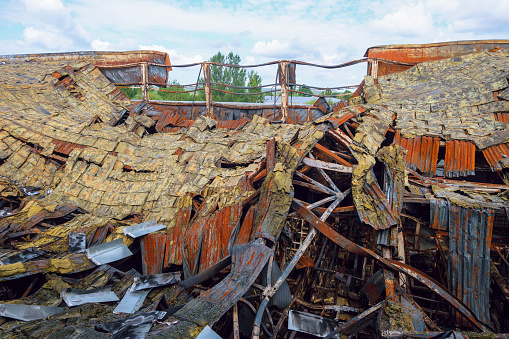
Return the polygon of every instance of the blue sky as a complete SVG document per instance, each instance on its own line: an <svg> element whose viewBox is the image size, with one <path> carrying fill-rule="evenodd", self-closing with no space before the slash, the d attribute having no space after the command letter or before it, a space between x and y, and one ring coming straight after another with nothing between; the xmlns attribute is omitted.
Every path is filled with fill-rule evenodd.
<svg viewBox="0 0 509 339"><path fill-rule="evenodd" d="M173 65L207 60L218 51L239 53L244 64L252 64L281 59L297 60L330 65L361 58L368 47L387 44L424 43L457 40L492 39L509 39L509 1L447 0L407 1L383 0L378 1L296 0L290 1L254 0L240 1L84 0L0 0L0 54L37 53L88 50L124 50L153 49L168 52ZM305 66L297 69L297 82L318 86L355 85L359 83L365 71L365 64L335 71L318 71ZM198 68L185 71L172 71L169 76L182 83L195 82ZM266 83L274 82L275 72L274 68L257 68Z"/></svg>

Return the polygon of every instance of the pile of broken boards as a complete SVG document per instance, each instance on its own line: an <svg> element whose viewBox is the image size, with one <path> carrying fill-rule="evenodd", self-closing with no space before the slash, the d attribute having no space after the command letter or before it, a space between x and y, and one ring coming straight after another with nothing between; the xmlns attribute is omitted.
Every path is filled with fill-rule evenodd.
<svg viewBox="0 0 509 339"><path fill-rule="evenodd" d="M156 133L151 118L144 114L150 105L135 106L90 63L6 63L0 65L0 240L0 336L7 338L124 338L222 338L339 336L441 338L471 336L447 331L456 329L483 332L492 337L506 337L491 332L508 331L509 294L503 232L507 232L509 128L506 118L509 110L507 53L479 53L417 66L406 72L375 79L367 77L363 94L344 109L304 125L274 124L259 115L237 129L218 128L216 120L200 116L190 127L167 133Z"/></svg>

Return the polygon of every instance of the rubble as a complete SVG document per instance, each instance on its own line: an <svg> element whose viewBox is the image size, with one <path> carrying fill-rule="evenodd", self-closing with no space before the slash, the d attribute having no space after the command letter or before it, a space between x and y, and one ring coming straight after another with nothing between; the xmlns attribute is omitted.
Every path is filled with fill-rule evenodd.
<svg viewBox="0 0 509 339"><path fill-rule="evenodd" d="M509 100L509 51L492 47L509 45L509 41L485 43L476 51L450 44L453 55L438 54L411 64L398 59L368 59L368 74L348 103L326 108L322 98L303 115L302 107L289 105L267 108L220 105L217 112L210 101L185 113L183 104L175 103L175 111L165 111L172 103L131 102L119 89L118 85L165 85L170 64L166 54L157 52L77 53L0 57L0 269L0 338L112 337L159 338L291 338L299 336L379 338L504 337L509 330L509 236Z"/></svg>

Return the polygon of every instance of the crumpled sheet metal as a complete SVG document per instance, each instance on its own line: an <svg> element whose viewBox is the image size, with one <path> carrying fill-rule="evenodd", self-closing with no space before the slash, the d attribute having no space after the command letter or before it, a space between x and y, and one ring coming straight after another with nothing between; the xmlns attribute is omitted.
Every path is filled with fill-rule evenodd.
<svg viewBox="0 0 509 339"><path fill-rule="evenodd" d="M105 287L100 289L86 290L72 289L70 288L62 290L61 295L62 298L69 307L81 305L87 303L92 303L107 302L118 301L119 299L114 292L111 291L111 287Z"/></svg>
<svg viewBox="0 0 509 339"><path fill-rule="evenodd" d="M0 265L4 265L13 264L19 262L25 262L33 259L45 254L45 252L34 247L31 247L27 249L15 254L1 259L0 261Z"/></svg>
<svg viewBox="0 0 509 339"><path fill-rule="evenodd" d="M119 339L124 338L132 338L141 339L145 338L147 334L150 330L154 322L154 321L162 319L167 313L163 311L152 311L145 313L138 314L127 318L111 322L95 325L95 330L102 332L110 333L109 338Z"/></svg>
<svg viewBox="0 0 509 339"><path fill-rule="evenodd" d="M122 239L117 239L112 241L99 245L91 247L86 250L86 254L89 259L97 265L105 264L125 258L133 254L128 247L124 245Z"/></svg>
<svg viewBox="0 0 509 339"><path fill-rule="evenodd" d="M212 324L216 321L236 303L241 298L258 276L274 251L257 241L247 244L234 246L232 249L232 267L230 273L220 282L210 289L202 293L195 299L189 302L166 321L166 324L159 325L149 334L148 338L157 337L158 335L171 334L171 336L180 338L197 336L207 324Z"/></svg>
<svg viewBox="0 0 509 339"><path fill-rule="evenodd" d="M150 288L144 290L136 291L134 289L135 285L134 282L132 286L127 290L122 299L117 306L113 311L113 313L129 313L131 314L137 312L142 306L145 299L152 289Z"/></svg>
<svg viewBox="0 0 509 339"><path fill-rule="evenodd" d="M132 291L138 291L153 288L170 284L174 284L180 281L180 272L173 272L169 273L164 273L146 276L136 277L134 278L134 282L132 286Z"/></svg>
<svg viewBox="0 0 509 339"><path fill-rule="evenodd" d="M161 224L157 224L156 220L152 220L148 221L131 226L122 228L125 235L129 235L130 237L135 238L140 237L147 234L158 231L162 229L166 228L166 226Z"/></svg>
<svg viewBox="0 0 509 339"><path fill-rule="evenodd" d="M296 331L305 333L322 338L327 337L330 333L335 331L338 327L337 323L330 319L326 318L310 313L306 312L302 312L291 310L290 309L288 319L288 329L291 331ZM339 336L333 336L333 338L339 338Z"/></svg>
<svg viewBox="0 0 509 339"><path fill-rule="evenodd" d="M25 321L31 321L33 320L44 319L56 314L62 313L64 309L60 307L53 307L32 305L12 304L0 304L0 316Z"/></svg>

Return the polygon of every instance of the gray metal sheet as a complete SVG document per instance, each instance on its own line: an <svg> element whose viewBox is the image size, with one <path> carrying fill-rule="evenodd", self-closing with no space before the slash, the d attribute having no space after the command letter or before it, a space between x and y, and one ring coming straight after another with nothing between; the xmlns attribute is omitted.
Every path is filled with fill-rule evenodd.
<svg viewBox="0 0 509 339"><path fill-rule="evenodd" d="M30 248L24 250L18 253L5 258L0 261L0 265L4 265L11 264L19 262L25 262L29 260L33 259L44 254L45 252L34 247L30 247Z"/></svg>
<svg viewBox="0 0 509 339"><path fill-rule="evenodd" d="M221 339L221 337L207 325L200 333L196 338L197 339Z"/></svg>
<svg viewBox="0 0 509 339"><path fill-rule="evenodd" d="M97 265L107 264L114 261L119 260L132 255L132 253L123 243L123 239L117 239L100 245L94 246L86 250L87 257L93 262Z"/></svg>
<svg viewBox="0 0 509 339"><path fill-rule="evenodd" d="M338 325L333 321L327 318L321 317L314 314L290 310L288 320L288 329L313 335L320 337L325 337L331 333L338 329Z"/></svg>
<svg viewBox="0 0 509 339"><path fill-rule="evenodd" d="M138 277L134 277L134 282L132 288L133 291L137 291L151 288L176 283L180 281L180 277L181 273L179 272L173 272L171 273L165 273L146 276Z"/></svg>
<svg viewBox="0 0 509 339"><path fill-rule="evenodd" d="M118 339L122 338L137 339L144 339L151 328L154 321L162 319L167 313L163 311L150 311L152 312L138 314L127 318L111 322L95 325L96 331L111 333L110 339Z"/></svg>
<svg viewBox="0 0 509 339"><path fill-rule="evenodd" d="M6 317L19 320L26 321L38 320L39 319L44 319L55 314L62 313L64 309L60 307L51 307L34 305L12 304L0 304L0 316Z"/></svg>
<svg viewBox="0 0 509 339"><path fill-rule="evenodd" d="M135 284L133 284L126 292L124 296L120 302L117 306L113 311L113 313L134 313L140 309L143 303L151 289L147 289L139 291L134 291Z"/></svg>
<svg viewBox="0 0 509 339"><path fill-rule="evenodd" d="M151 220L149 221L137 224L132 226L126 227L123 230L124 234L129 236L133 238L136 238L153 232L166 228L166 226L161 224L157 224L157 220Z"/></svg>
<svg viewBox="0 0 509 339"><path fill-rule="evenodd" d="M71 288L62 289L61 296L68 306L70 307L88 303L95 303L117 301L119 300L115 293L111 291L111 287L106 287L98 289L90 290L69 289Z"/></svg>
<svg viewBox="0 0 509 339"><path fill-rule="evenodd" d="M81 233L69 232L68 236L69 236L69 245L68 253L77 253L84 252L86 249L86 237L85 233Z"/></svg>

